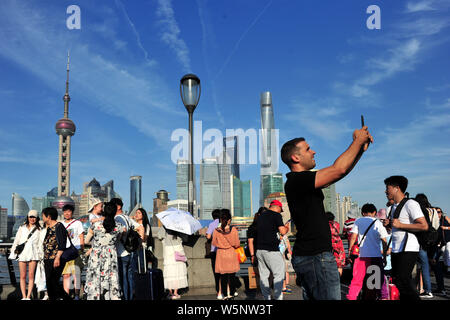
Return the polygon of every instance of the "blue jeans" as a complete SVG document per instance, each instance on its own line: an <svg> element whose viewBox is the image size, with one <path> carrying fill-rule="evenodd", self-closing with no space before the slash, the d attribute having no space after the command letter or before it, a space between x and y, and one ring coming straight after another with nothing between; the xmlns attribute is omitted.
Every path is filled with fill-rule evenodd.
<svg viewBox="0 0 450 320"><path fill-rule="evenodd" d="M420 249L418 257L418 262L420 263L422 271L423 283L423 288L425 292L430 293L431 291L430 267L429 264L427 252L424 250Z"/></svg>
<svg viewBox="0 0 450 320"><path fill-rule="evenodd" d="M341 300L341 291L340 278L335 258L331 252L325 252L312 256L292 256L292 264L303 291L303 298L306 300Z"/></svg>
<svg viewBox="0 0 450 320"><path fill-rule="evenodd" d="M133 270L132 263L133 259L132 254L130 254L124 257L118 257L119 278L120 284L122 291L124 301L125 300L132 300L133 296Z"/></svg>

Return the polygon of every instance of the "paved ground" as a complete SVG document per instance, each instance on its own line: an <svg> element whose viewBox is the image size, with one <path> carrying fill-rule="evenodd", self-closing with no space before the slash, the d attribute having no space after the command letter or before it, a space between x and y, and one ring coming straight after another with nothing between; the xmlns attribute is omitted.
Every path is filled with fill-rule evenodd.
<svg viewBox="0 0 450 320"><path fill-rule="evenodd" d="M182 295L180 300L217 300L214 288L205 288L201 289L191 289ZM243 284L238 290L238 296L233 300L264 300L259 290L246 290ZM292 289L292 293L288 294L284 294L283 299L286 300L303 300L302 295L302 289L295 284L295 274L291 274L290 287ZM445 286L447 294L445 297L436 295L432 298L428 298L423 300L450 300L450 273L447 273L445 277ZM348 273L345 273L341 281L341 296L342 300L346 300L346 296L350 282L350 278ZM434 274L431 274L432 291L436 289L436 284Z"/></svg>

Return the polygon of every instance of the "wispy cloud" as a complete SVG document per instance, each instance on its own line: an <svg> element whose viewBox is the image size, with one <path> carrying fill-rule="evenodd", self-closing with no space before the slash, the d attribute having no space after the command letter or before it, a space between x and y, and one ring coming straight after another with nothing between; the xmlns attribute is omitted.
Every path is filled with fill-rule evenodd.
<svg viewBox="0 0 450 320"><path fill-rule="evenodd" d="M72 74L71 81L72 87L84 93L81 98L87 103L111 115L121 117L141 132L151 137L162 147L167 148L167 137L170 137L170 129L174 124L174 119L182 119L186 116L183 111L172 107L177 104L171 100L172 95L168 94L164 82L156 72L149 70L141 71L135 68L128 68L127 64L101 52L96 47L86 40L81 42L71 50ZM16 63L39 78L50 88L59 88L61 83L61 72L60 65L53 63L57 61L65 61L65 51L60 48L71 48L70 39L66 34L65 30L54 26L59 22L52 18L51 12L42 11L37 7L28 7L22 3L7 0L1 3L7 8L0 11L0 55ZM155 117L160 120L155 122ZM161 117L162 113L167 117Z"/></svg>
<svg viewBox="0 0 450 320"><path fill-rule="evenodd" d="M433 8L433 1L425 0L426 1L412 2L408 2L406 6L406 10L404 10L408 13L418 12L427 11L432 11L437 9Z"/></svg>
<svg viewBox="0 0 450 320"><path fill-rule="evenodd" d="M134 24L130 18L123 3L119 0L115 1L117 7L121 10L124 16L131 28L136 39L138 47L139 47L144 54L144 58L149 66L153 66L156 62L155 61L150 59L147 51L144 47L142 43L140 35L136 29L135 25ZM115 45L116 43L116 46L120 47L124 45L123 41L117 40L116 40Z"/></svg>
<svg viewBox="0 0 450 320"><path fill-rule="evenodd" d="M226 59L224 63L218 72L213 79L217 79L222 73L227 66L233 56L237 51L239 47L239 46L242 41L253 27L254 27L261 17L266 11L270 6L274 0L270 0L263 8L247 28L242 34L234 46L232 50Z"/></svg>
<svg viewBox="0 0 450 320"><path fill-rule="evenodd" d="M211 90L213 102L214 109L218 120L221 126L225 126L225 120L222 114L221 109L222 109L219 105L219 101L217 97L216 81L213 79L211 66L210 61L210 56L208 52L209 48L214 47L214 35L212 23L210 21L207 9L206 8L205 1L197 0L197 4L198 8L199 18L202 29L202 49L203 59L207 73L209 79L211 83Z"/></svg>
<svg viewBox="0 0 450 320"><path fill-rule="evenodd" d="M333 144L347 134L352 132L348 121L341 119L340 115L346 111L345 107L343 107L342 102L338 99L327 99L310 100L306 101L297 99L292 102L292 112L282 116L284 121L287 121L297 128L301 127L307 132L323 141Z"/></svg>
<svg viewBox="0 0 450 320"><path fill-rule="evenodd" d="M156 14L159 19L158 23L161 27L161 40L169 46L175 53L185 72L191 72L191 66L189 49L184 40L180 37L181 31L175 18L174 9L173 9L171 0L158 0L158 6Z"/></svg>

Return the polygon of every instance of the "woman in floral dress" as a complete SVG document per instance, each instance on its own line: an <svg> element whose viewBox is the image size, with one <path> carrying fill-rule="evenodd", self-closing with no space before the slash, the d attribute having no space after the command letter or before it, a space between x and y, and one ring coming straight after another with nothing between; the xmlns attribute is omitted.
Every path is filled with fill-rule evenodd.
<svg viewBox="0 0 450 320"><path fill-rule="evenodd" d="M121 296L119 280L118 263L116 247L117 240L124 230L124 226L114 221L114 217L117 209L116 205L110 203L106 203L104 209L103 216L105 217L104 221L98 221L91 225L89 232L93 236L92 245L92 249L90 253L86 276L85 293L88 300L120 300Z"/></svg>
<svg viewBox="0 0 450 320"><path fill-rule="evenodd" d="M339 233L340 227L339 223L334 220L335 216L330 212L326 212L328 217L331 234L332 246L333 252L337 265L340 276L342 276L343 269L346 264L345 253L343 243Z"/></svg>

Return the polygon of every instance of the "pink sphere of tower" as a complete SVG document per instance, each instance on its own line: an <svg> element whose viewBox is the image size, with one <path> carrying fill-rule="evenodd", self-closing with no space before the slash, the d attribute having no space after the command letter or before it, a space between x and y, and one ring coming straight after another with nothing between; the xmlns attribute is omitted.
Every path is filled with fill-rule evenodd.
<svg viewBox="0 0 450 320"><path fill-rule="evenodd" d="M72 136L75 134L76 128L76 127L72 120L71 120L67 118L63 118L59 120L58 120L55 126L56 132L59 135L68 136Z"/></svg>

